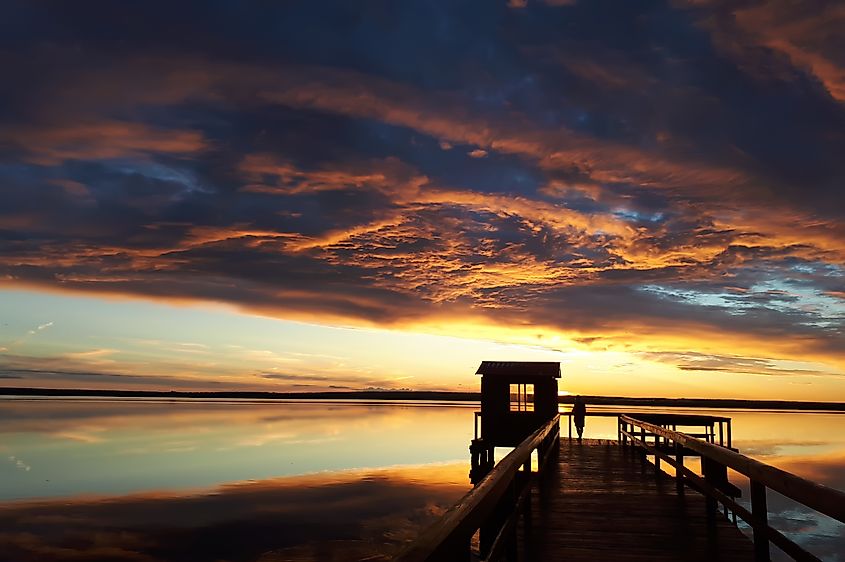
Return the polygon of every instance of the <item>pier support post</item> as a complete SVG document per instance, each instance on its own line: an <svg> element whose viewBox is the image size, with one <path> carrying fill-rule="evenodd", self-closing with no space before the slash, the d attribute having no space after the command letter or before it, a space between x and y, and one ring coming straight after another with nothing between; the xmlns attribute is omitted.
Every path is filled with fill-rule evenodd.
<svg viewBox="0 0 845 562"><path fill-rule="evenodd" d="M728 448L732 448L732 434L731 423L731 419L729 418L727 422L727 446Z"/></svg>
<svg viewBox="0 0 845 562"><path fill-rule="evenodd" d="M474 439L470 445L471 466L470 475L471 483L474 485L480 482L492 469L495 464L494 455L494 448L482 439Z"/></svg>
<svg viewBox="0 0 845 562"><path fill-rule="evenodd" d="M755 556L755 562L770 562L769 540L766 531L768 524L766 489L763 484L754 480L750 480L750 491L752 512L752 516L754 520L753 529L753 537Z"/></svg>

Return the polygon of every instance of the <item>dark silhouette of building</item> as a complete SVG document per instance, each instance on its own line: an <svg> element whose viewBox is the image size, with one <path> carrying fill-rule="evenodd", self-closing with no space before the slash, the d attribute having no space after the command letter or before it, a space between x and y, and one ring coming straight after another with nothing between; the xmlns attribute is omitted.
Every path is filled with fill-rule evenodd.
<svg viewBox="0 0 845 562"><path fill-rule="evenodd" d="M557 379L561 377L560 362L491 361L483 361L476 372L481 377L481 432L476 426L476 435L470 447L472 463L471 479L475 484L494 466L494 447L514 447L558 413L558 390Z"/></svg>

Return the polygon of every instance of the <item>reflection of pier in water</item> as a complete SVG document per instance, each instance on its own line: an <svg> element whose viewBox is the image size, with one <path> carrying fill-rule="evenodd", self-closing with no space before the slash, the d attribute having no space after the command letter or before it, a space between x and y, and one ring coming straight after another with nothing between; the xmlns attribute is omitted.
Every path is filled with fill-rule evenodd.
<svg viewBox="0 0 845 562"><path fill-rule="evenodd" d="M819 560L768 524L766 496L768 488L840 522L845 522L845 494L751 459L732 448L730 417L648 413L592 414L617 418L617 440L577 440L560 436L557 394L558 363L483 362L477 373L482 375L482 406L475 419L475 437L471 444L471 479L475 487L398 557L400 561L501 560L527 561L566 560L602 561L769 560L771 543L796 560ZM749 481L751 510L736 502L742 491L728 481L728 468ZM514 447L497 465L494 458L495 447ZM738 517L747 523L754 537L747 537L736 525ZM697 458L700 471L693 470L683 461Z"/></svg>

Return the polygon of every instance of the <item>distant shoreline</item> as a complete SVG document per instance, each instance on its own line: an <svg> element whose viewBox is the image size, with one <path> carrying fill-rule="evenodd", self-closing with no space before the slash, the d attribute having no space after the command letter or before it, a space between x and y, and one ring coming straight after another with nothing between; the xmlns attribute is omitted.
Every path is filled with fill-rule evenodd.
<svg viewBox="0 0 845 562"><path fill-rule="evenodd" d="M0 387L0 397L20 396L24 397L129 398L242 399L279 400L354 400L405 401L479 402L481 393L475 392L421 391L385 391L279 392L232 391L228 392L203 391L199 392L181 391L115 390L30 388ZM588 404L614 406L681 407L721 409L755 409L778 410L827 411L845 412L845 402L792 401L784 400L711 399L701 398L642 398L611 396L591 396L582 396ZM559 396L559 404L572 404L574 396Z"/></svg>

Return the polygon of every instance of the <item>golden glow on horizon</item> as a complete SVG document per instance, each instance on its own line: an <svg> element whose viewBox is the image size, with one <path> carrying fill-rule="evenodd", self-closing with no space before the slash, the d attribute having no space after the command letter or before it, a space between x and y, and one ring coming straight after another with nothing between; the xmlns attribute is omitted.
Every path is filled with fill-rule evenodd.
<svg viewBox="0 0 845 562"><path fill-rule="evenodd" d="M73 342L64 353L31 358L28 364L48 371L60 365L73 370L150 377L149 382L129 388L168 388L168 381L179 384L173 389L244 390L340 390L372 387L429 390L478 390L478 378L473 375L480 359L561 361L562 367L561 392L574 394L722 398L829 400L845 399L845 377L836 374L836 362L799 364L777 357L791 346L765 348L761 341L696 331L669 338L646 333L637 336L620 333L592 340L586 335L564 334L533 326L496 326L482 321L420 324L401 330L381 330L370 328L343 328L286 322L237 313L231 307L193 303L189 306L152 305L143 301L102 301L88 297L82 301L98 303L108 317L115 313L114 307L129 306L131 310L145 310L173 327L174 335L151 340L128 338L83 348ZM698 370L678 368L676 355L691 351L731 349L733 355L764 353L770 359L767 365L731 369L731 364ZM122 378L98 382L96 378L64 379L44 375L37 384L25 379L8 379L7 384L22 386L90 387L128 388ZM288 334L302 331L310 333L292 349ZM196 340L179 341L172 338L182 330L194 335ZM233 326L233 320L243 326L230 333L215 326ZM207 331L192 331L200 314ZM42 341L58 328L51 328L38 336ZM12 354L7 349L0 357L8 360Z"/></svg>

